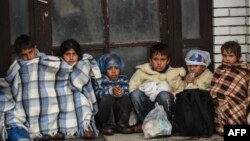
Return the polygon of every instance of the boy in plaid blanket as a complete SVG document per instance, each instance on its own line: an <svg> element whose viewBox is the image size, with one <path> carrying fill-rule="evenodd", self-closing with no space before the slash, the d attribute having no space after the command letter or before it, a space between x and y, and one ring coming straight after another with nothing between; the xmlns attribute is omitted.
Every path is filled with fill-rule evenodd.
<svg viewBox="0 0 250 141"><path fill-rule="evenodd" d="M241 47L238 42L232 41L228 41L223 44L221 48L222 58L222 64L217 68L215 72L211 83L212 87L210 93L214 100L215 106L215 127L218 134L223 135L224 130L222 125L230 125L247 124L247 106L249 105L250 83L250 65L240 60L241 56Z"/></svg>
<svg viewBox="0 0 250 141"><path fill-rule="evenodd" d="M129 126L129 117L132 110L132 104L129 97L128 82L127 76L121 74L124 69L124 63L122 59L118 55L114 54L103 54L98 61L100 69L103 75L99 85L95 87L96 93L99 102L99 110L98 115L102 128L102 133L106 135L113 135L115 130L121 133L126 134L132 133L132 129Z"/></svg>
<svg viewBox="0 0 250 141"><path fill-rule="evenodd" d="M33 59L37 57L41 57L46 55L44 53L40 53L37 48L37 47L30 36L23 34L16 38L16 39L14 43L15 52L16 52L18 56L17 57L16 59L19 60L23 60L28 61Z"/></svg>
<svg viewBox="0 0 250 141"><path fill-rule="evenodd" d="M12 65L13 67L17 62L18 61L28 61L33 59L37 57L41 57L46 55L45 54L38 51L36 46L32 40L32 39L30 36L23 34L16 38L16 39L14 43L14 47L16 54L17 52L17 57L15 61ZM8 138L12 141L20 139L29 139L29 134L26 129L25 129L21 127L9 127L11 128L7 128ZM9 76L11 75L6 75ZM5 93L7 93L6 91ZM10 93L9 91L8 93Z"/></svg>

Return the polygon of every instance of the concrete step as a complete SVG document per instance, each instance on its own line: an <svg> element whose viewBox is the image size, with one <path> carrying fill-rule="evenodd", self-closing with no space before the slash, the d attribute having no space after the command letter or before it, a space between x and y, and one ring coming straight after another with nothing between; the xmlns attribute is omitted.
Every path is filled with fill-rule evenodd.
<svg viewBox="0 0 250 141"><path fill-rule="evenodd" d="M101 135L97 138L90 140L87 141L146 141L144 140L153 141L186 141L184 140L193 141L224 141L223 137L216 134L209 138L194 138L188 137L174 136L154 138L150 139L146 139L143 137L143 133L125 134L121 134L117 133L112 136L107 136ZM67 139L67 141L81 141L85 139L76 138L78 139Z"/></svg>
<svg viewBox="0 0 250 141"><path fill-rule="evenodd" d="M116 134L112 136L103 136L105 137L105 141L143 141L147 140L150 141L176 141L187 140L191 141L189 140L202 141L222 141L224 140L222 136L216 135L211 136L213 137L207 138L194 138L188 137L172 136L168 136L156 138L149 139L145 139L143 135L143 133L138 133L134 134Z"/></svg>

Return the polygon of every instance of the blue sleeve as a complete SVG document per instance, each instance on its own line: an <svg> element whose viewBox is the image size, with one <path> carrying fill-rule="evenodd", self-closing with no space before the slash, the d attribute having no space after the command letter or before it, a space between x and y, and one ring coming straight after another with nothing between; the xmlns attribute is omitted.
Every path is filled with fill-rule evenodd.
<svg viewBox="0 0 250 141"><path fill-rule="evenodd" d="M110 95L109 90L110 86L107 81L105 77L103 75L102 78L98 80L100 82L96 83L95 88L95 90L96 96L101 97L105 95Z"/></svg>
<svg viewBox="0 0 250 141"><path fill-rule="evenodd" d="M120 85L122 86L124 93L124 95L127 95L128 97L129 93L129 84L127 76L123 75L121 75L120 78Z"/></svg>

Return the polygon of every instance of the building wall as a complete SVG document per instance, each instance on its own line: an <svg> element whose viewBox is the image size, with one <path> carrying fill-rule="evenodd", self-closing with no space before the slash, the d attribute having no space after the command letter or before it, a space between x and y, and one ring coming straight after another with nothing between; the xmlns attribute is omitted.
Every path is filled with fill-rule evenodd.
<svg viewBox="0 0 250 141"><path fill-rule="evenodd" d="M214 60L215 68L221 63L222 55L221 57L220 49L221 45L225 42L231 40L238 41L240 44L242 48L242 58L240 59L250 62L250 0L213 0L213 30L214 44L213 48L214 52Z"/></svg>

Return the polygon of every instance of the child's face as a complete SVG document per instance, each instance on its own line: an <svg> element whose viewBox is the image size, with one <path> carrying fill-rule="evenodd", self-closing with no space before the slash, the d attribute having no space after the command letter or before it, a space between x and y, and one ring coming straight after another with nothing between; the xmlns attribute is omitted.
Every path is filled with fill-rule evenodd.
<svg viewBox="0 0 250 141"><path fill-rule="evenodd" d="M71 48L71 49L67 51L63 54L63 58L69 65L73 65L77 62L79 57L78 56L76 52L75 53L74 49Z"/></svg>
<svg viewBox="0 0 250 141"><path fill-rule="evenodd" d="M206 68L206 66L200 65L188 65L187 68L189 73L194 73L195 74L195 78L196 77L202 74Z"/></svg>
<svg viewBox="0 0 250 141"><path fill-rule="evenodd" d="M31 47L33 48L22 49L20 55L19 53L19 58L27 61L30 60L34 59L37 55L36 47Z"/></svg>
<svg viewBox="0 0 250 141"><path fill-rule="evenodd" d="M237 58L236 54L230 51L224 50L223 49L222 56L222 62L230 65L235 64L237 62Z"/></svg>
<svg viewBox="0 0 250 141"><path fill-rule="evenodd" d="M107 69L107 73L106 74L110 80L114 81L118 80L120 73L120 68L118 67L110 67Z"/></svg>
<svg viewBox="0 0 250 141"><path fill-rule="evenodd" d="M153 57L149 59L149 61L153 69L154 70L158 72L162 72L169 64L170 60L168 57L169 56L163 55L160 53L155 53L151 56Z"/></svg>

